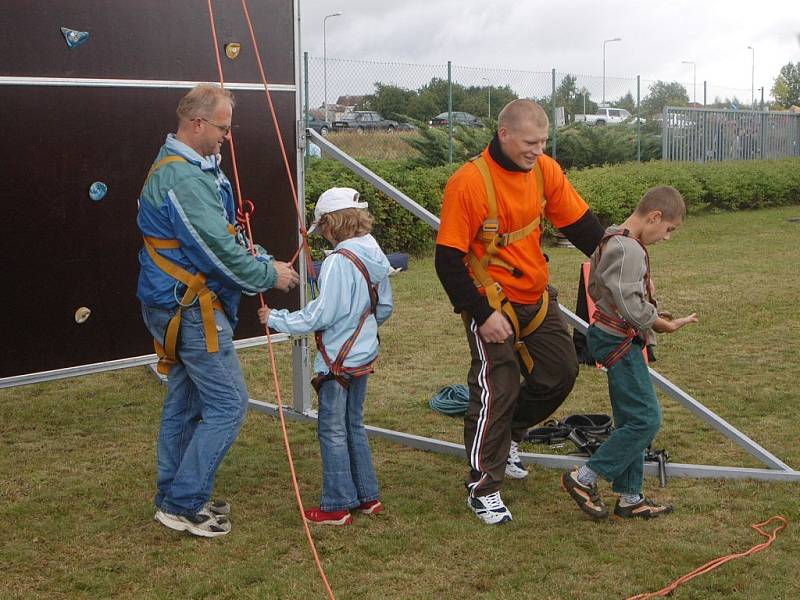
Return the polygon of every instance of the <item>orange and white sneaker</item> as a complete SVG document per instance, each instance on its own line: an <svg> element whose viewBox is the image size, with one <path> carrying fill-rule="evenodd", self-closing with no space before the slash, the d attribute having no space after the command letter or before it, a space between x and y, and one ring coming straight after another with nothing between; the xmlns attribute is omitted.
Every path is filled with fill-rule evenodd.
<svg viewBox="0 0 800 600"><path fill-rule="evenodd" d="M333 525L340 526L352 524L352 516L349 511L345 510L339 511L324 511L318 507L304 510L304 515L307 522L322 525Z"/></svg>
<svg viewBox="0 0 800 600"><path fill-rule="evenodd" d="M376 515L383 511L384 507L380 500L376 499L371 501L361 503L357 508L360 513L366 515Z"/></svg>
<svg viewBox="0 0 800 600"><path fill-rule="evenodd" d="M642 499L637 503L629 505L623 503L618 499L613 512L615 516L622 518L635 518L652 519L673 512L673 506L666 504L661 504L642 496Z"/></svg>
<svg viewBox="0 0 800 600"><path fill-rule="evenodd" d="M571 471L563 473L561 477L561 489L567 492L573 499L581 510L596 520L604 519L608 517L608 509L599 495L597 484L593 483L590 487L578 482L578 467Z"/></svg>

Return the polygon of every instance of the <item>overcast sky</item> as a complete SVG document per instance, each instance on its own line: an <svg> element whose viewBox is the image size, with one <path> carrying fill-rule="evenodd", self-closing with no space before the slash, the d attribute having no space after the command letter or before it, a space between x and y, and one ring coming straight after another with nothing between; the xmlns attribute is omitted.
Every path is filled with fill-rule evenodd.
<svg viewBox="0 0 800 600"><path fill-rule="evenodd" d="M755 47L755 90L764 85L766 97L782 65L800 61L800 0L771 0L767 2L736 0L671 0L664 2L645 0L574 0L570 2L437 0L299 0L302 23L301 48L314 58L323 56L323 20L325 15L340 11L344 14L327 20L327 58L354 59L430 64L443 64L450 60L456 65L532 71L557 71L587 75L602 75L603 40L620 37L622 41L606 45L606 77L640 77L644 80L680 81L691 94L693 67L681 61L695 61L699 90L704 79L715 86L729 89L750 100L752 53L748 46Z"/></svg>

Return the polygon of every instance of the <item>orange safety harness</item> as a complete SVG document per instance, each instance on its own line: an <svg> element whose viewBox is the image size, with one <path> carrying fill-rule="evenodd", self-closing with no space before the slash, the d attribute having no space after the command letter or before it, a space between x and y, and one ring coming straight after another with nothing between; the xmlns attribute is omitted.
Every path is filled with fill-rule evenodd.
<svg viewBox="0 0 800 600"><path fill-rule="evenodd" d="M631 348L634 341L639 334L637 330L625 320L617 316L604 312L595 306L592 316L593 320L624 336L623 341L613 350L609 354L601 364L608 369L621 359ZM645 290L648 302L656 304L650 293L650 266L649 255L645 246L637 239L645 255ZM620 232L612 233L604 236L597 245L598 261L602 255L602 249L609 239L616 236L630 237L629 232L626 228Z"/></svg>
<svg viewBox="0 0 800 600"><path fill-rule="evenodd" d="M507 317L513 327L515 336L514 346L529 373L533 371L534 361L524 343L524 339L533 333L542 323L547 313L549 295L546 288L541 299L541 307L528 325L522 329L513 305L506 296L502 288L489 273L489 266L495 266L506 269L516 278L522 275L519 269L497 256L500 250L531 235L538 228L542 227L541 218L537 217L523 228L509 233L501 233L498 217L497 199L494 186L487 162L482 155L471 160L482 176L486 190L488 214L475 238L485 246L485 252L480 260L471 250L465 260L470 267L476 287L484 289L490 306ZM543 191L543 176L541 170L537 162L533 170L536 180L537 189L541 204L541 214L543 214L546 203Z"/></svg>
<svg viewBox="0 0 800 600"><path fill-rule="evenodd" d="M317 393L325 381L334 379L347 390L351 378L366 375L374 372L373 366L374 360L365 365L354 367L344 367L344 361L358 338L364 324L370 315L375 315L378 302L378 295L377 286L372 283L367 269L363 262L351 251L343 247L333 252L340 254L350 260L363 276L367 284L370 300L370 304L361 315L358 326L351 336L344 342L337 355L335 360L331 361L323 342L323 335L321 331L315 332L315 338L316 346L329 370L327 374L320 374L312 379L312 384Z"/></svg>
<svg viewBox="0 0 800 600"><path fill-rule="evenodd" d="M214 310L223 311L223 306L216 296L206 285L206 276L201 272L193 274L160 254L157 250L177 249L181 247L178 239L166 239L144 236L144 247L157 267L187 287L181 300L179 300L177 312L168 322L163 341L154 337L154 347L158 357L157 372L166 376L174 364L178 363L177 346L183 310L198 302L200 307L207 351L211 353L218 352L219 347ZM163 158L152 166L145 182L161 167L172 162L188 162L182 156L170 155ZM229 230L234 236L237 230L230 224Z"/></svg>

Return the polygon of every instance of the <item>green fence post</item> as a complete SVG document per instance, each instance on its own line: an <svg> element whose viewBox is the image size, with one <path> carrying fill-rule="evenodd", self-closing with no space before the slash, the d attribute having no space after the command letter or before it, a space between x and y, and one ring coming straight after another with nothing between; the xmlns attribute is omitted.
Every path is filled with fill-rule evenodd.
<svg viewBox="0 0 800 600"><path fill-rule="evenodd" d="M453 130L452 119L452 64L449 60L447 64L448 72L448 162L452 163L453 157L453 151L452 134Z"/></svg>
<svg viewBox="0 0 800 600"><path fill-rule="evenodd" d="M552 68L552 94L551 98L552 108L552 158L555 160L557 156L557 118L556 95L556 69Z"/></svg>
<svg viewBox="0 0 800 600"><path fill-rule="evenodd" d="M307 50L304 54L304 112L305 128L308 129L309 113L309 87L308 64L308 53ZM307 162L310 157L310 148L308 139L306 139L305 150L305 158Z"/></svg>
<svg viewBox="0 0 800 600"><path fill-rule="evenodd" d="M637 83L636 87L637 91L636 102L637 130L637 162L641 162L641 123L640 100L640 77L641 76L637 75Z"/></svg>

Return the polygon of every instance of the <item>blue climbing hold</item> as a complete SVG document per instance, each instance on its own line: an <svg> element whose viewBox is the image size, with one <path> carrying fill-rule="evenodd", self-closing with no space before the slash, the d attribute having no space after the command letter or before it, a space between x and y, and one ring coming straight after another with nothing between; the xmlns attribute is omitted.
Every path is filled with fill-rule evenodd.
<svg viewBox="0 0 800 600"><path fill-rule="evenodd" d="M93 201L97 202L103 199L107 192L107 185L102 182L98 181L93 183L90 187L89 192L89 196Z"/></svg>
<svg viewBox="0 0 800 600"><path fill-rule="evenodd" d="M89 39L89 32L75 30L63 27L61 27L61 31L65 38L67 44L70 49L77 47L81 45Z"/></svg>

